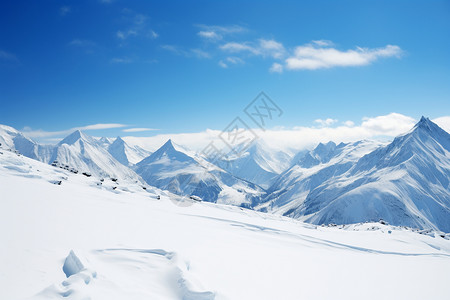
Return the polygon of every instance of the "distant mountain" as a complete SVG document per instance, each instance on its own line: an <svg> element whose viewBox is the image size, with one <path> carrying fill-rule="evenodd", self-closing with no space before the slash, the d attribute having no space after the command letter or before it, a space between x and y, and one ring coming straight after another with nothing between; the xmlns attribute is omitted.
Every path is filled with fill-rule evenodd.
<svg viewBox="0 0 450 300"><path fill-rule="evenodd" d="M232 152L228 155L213 162L218 165L218 166L235 176L259 185L264 188L268 188L275 177L288 168L292 157L287 153L280 150L271 149L268 145L264 144L260 141L256 141L245 151L237 155Z"/></svg>
<svg viewBox="0 0 450 300"><path fill-rule="evenodd" d="M83 172L87 172L99 177L112 177L124 180L140 181L141 180L135 172L129 168L123 165L118 161L106 150L102 147L102 142L78 130L77 130L65 138L54 147L50 161L51 162L56 161L60 164L64 164Z"/></svg>
<svg viewBox="0 0 450 300"><path fill-rule="evenodd" d="M22 133L15 129L9 126L4 125L0 125L0 143L4 149L5 148L16 150L23 155L46 163L50 159L53 148L51 145L41 145L35 142L31 139L27 137Z"/></svg>
<svg viewBox="0 0 450 300"><path fill-rule="evenodd" d="M100 144L104 149L108 149L108 148L115 140L114 138L104 137L94 137Z"/></svg>
<svg viewBox="0 0 450 300"><path fill-rule="evenodd" d="M170 140L152 154L144 149L129 144L121 138L95 138L77 130L55 145L40 145L12 127L0 125L0 138L1 148L15 150L28 157L47 163L57 161L59 165L66 165L81 172L87 172L98 177L110 177L129 182L144 182L179 195L196 196L210 202L237 205L288 216L316 224L344 224L383 220L393 225L438 229L450 233L450 135L427 118L422 117L412 130L388 143L369 141L336 144L332 142L321 143L312 151L302 151L294 156L288 151L276 150L262 143L256 143L239 155L229 155L213 163L205 158L174 143Z"/></svg>
<svg viewBox="0 0 450 300"><path fill-rule="evenodd" d="M167 190L176 194L189 196L194 195L203 199L204 201L215 202L237 205L252 206L258 202L263 191L261 188L254 184L238 178L218 167L197 156L193 153L175 144L169 139L164 145L148 157L137 164L135 170L147 183L156 187Z"/></svg>
<svg viewBox="0 0 450 300"><path fill-rule="evenodd" d="M351 143L343 143L336 145L333 141L326 144L320 143L316 148L302 155L302 158L290 168L277 177L273 184L268 190L264 202L259 209L268 210L282 214L290 214L293 209L302 206L309 193L328 180L343 174L349 170L359 158L366 154L371 152L381 146L381 143L374 141L360 141Z"/></svg>
<svg viewBox="0 0 450 300"><path fill-rule="evenodd" d="M150 155L152 153L137 146L132 147L125 142L121 137L117 137L112 143L108 145L107 149L110 154L117 160L121 163L126 166L130 166L134 165Z"/></svg>
<svg viewBox="0 0 450 300"><path fill-rule="evenodd" d="M368 153L342 170L342 164L332 164L327 169L333 176L320 176L318 184L311 184L314 173L314 167L304 170L299 176L289 176L284 173L276 185L281 188L271 190L270 202L266 203L263 209L281 212L289 216L302 219L315 224L331 223L342 224L353 223L383 219L392 224L423 228L434 228L450 232L450 135L428 119L423 117L408 134L395 138L393 142ZM312 174L307 176L308 169Z"/></svg>

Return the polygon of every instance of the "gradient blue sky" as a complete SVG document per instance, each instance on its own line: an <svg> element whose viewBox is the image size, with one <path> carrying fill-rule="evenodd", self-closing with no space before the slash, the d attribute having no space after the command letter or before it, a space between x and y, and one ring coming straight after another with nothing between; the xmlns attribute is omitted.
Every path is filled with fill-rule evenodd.
<svg viewBox="0 0 450 300"><path fill-rule="evenodd" d="M318 119L361 122L361 118L385 115L395 112L418 119L422 114L434 118L450 114L450 1L263 1L257 4L253 1L69 1L1 1L0 9L0 123L27 130L59 131L101 123L123 124L127 127L93 131L93 135L152 135L163 133L198 132L207 128L222 129L261 91L265 91L283 110L285 114L272 126L310 126ZM124 133L123 129L135 127L160 129L156 131Z"/></svg>

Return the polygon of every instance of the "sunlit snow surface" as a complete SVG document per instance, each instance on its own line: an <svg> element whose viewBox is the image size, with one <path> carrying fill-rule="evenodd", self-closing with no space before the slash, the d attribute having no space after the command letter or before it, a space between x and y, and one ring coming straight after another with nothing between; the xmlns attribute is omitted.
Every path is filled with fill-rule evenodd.
<svg viewBox="0 0 450 300"><path fill-rule="evenodd" d="M341 227L319 227L286 218L219 204L193 203L189 206L179 206L175 197L157 190L143 189L138 184L126 186L107 180L99 185L99 179L61 170L4 150L0 150L0 284L0 299L269 299L450 299L450 240L436 232L421 235L408 229L375 223L352 225ZM161 200L156 200L156 195L161 195Z"/></svg>

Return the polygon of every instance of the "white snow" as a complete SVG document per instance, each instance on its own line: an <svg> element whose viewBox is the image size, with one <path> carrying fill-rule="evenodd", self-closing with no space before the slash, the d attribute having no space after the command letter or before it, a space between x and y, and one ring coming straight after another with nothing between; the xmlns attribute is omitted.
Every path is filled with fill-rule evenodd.
<svg viewBox="0 0 450 300"><path fill-rule="evenodd" d="M113 191L114 182L105 180L102 185L97 185L98 179L75 174L2 150L0 156L0 235L2 242L0 249L0 299L247 299L439 299L450 299L450 241L436 233L421 234L405 228L371 223L331 227L316 226L287 218L220 204L192 202L190 206L177 205L178 199L156 189L144 191L138 184L122 186ZM63 265L70 266L67 277L63 270ZM62 180L62 185L52 184L53 180ZM161 195L161 200L156 200L156 195Z"/></svg>

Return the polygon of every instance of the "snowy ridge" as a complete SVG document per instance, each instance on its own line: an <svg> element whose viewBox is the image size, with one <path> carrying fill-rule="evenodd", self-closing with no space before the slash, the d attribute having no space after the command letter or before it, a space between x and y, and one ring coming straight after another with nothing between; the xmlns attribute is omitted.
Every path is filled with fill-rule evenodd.
<svg viewBox="0 0 450 300"><path fill-rule="evenodd" d="M121 163L126 166L132 166L141 161L152 153L137 146L132 147L125 142L121 137L117 137L114 141L107 146L108 151L115 159Z"/></svg>
<svg viewBox="0 0 450 300"><path fill-rule="evenodd" d="M220 168L178 145L174 144L170 139L165 144L151 155L140 162L136 165L135 170L148 184L164 189L176 194L189 196L194 195L199 197L205 201L241 205L251 206L258 201L263 191L256 185L233 176Z"/></svg>
<svg viewBox="0 0 450 300"><path fill-rule="evenodd" d="M276 213L287 214L294 208L302 205L310 192L327 181L348 171L357 160L364 155L383 145L375 141L359 141L352 143L342 143L338 145L332 142L325 144L320 144L313 150L303 154L303 157L299 159L297 163L277 177L274 183L267 191L267 195L262 205L256 209L267 211L268 210Z"/></svg>
<svg viewBox="0 0 450 300"><path fill-rule="evenodd" d="M130 181L142 181L138 175L133 171L116 160L108 151L103 148L98 140L78 130L68 136L55 146L50 161L60 164L68 165L70 167L76 169L80 172L87 172L99 178L110 177Z"/></svg>
<svg viewBox="0 0 450 300"><path fill-rule="evenodd" d="M50 158L52 151L52 146L48 145L41 145L35 142L20 132L13 128L5 125L0 125L0 143L3 148L7 148L15 150L28 157L42 161L47 162Z"/></svg>

